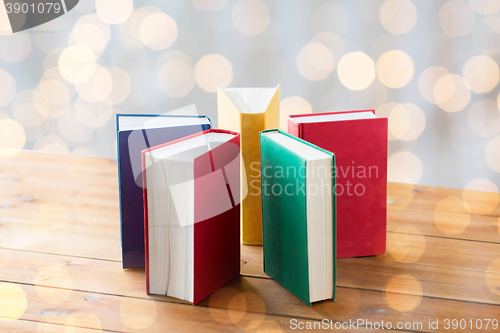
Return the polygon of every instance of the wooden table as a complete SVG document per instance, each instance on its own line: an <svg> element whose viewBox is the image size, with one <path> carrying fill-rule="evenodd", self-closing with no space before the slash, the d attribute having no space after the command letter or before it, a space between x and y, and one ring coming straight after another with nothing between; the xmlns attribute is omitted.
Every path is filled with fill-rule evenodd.
<svg viewBox="0 0 500 333"><path fill-rule="evenodd" d="M0 158L0 317L8 317L14 320L0 320L0 331L72 332L119 331L163 332L168 331L293 331L294 326L318 324L322 319L334 320L333 324L361 320L377 323L407 323L406 331L438 331L429 329L429 322L439 321L439 331L446 331L445 319L465 319L467 326L481 318L484 331L492 331L492 324L485 330L486 319L500 319L500 247L498 195L479 192L464 193L467 205L462 202L463 194L460 190L390 183L388 199L388 252L382 256L338 260L337 302L323 301L308 307L262 272L262 247L242 246L241 276L235 279L196 306L172 298L145 295L144 269L122 270L121 261L116 162L107 159L49 154L24 151L14 157ZM359 331L376 331L365 325L358 327ZM343 331L358 331L345 325Z"/></svg>

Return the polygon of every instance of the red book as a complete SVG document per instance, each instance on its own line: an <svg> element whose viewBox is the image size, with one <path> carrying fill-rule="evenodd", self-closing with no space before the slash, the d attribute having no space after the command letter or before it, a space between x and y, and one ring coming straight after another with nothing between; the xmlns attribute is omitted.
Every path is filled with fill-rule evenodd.
<svg viewBox="0 0 500 333"><path fill-rule="evenodd" d="M388 130L388 119L375 117L375 110L364 110L289 116L288 121L288 133L296 136L331 152L335 154L337 183L335 190L337 197L337 258L367 256L384 254L386 250L387 164Z"/></svg>
<svg viewBox="0 0 500 333"><path fill-rule="evenodd" d="M180 298L196 304L238 275L240 267L240 138L239 133L223 130L208 130L196 134L142 151L145 223L146 283L147 294L160 294Z"/></svg>

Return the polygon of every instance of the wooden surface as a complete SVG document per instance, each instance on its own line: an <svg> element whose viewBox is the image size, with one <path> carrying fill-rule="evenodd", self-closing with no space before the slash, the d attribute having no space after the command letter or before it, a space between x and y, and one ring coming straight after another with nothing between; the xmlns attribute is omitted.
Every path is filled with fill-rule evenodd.
<svg viewBox="0 0 500 333"><path fill-rule="evenodd" d="M144 269L125 270L121 268L120 238L116 163L107 159L58 155L23 151L15 157L0 157L0 331L69 332L121 331L128 332L202 331L232 331L263 332L295 331L290 321L313 325L325 319L340 323L359 320L397 324L409 322L412 326L406 331L446 331L444 319L472 320L483 319L483 329L462 331L493 331L492 326L485 330L486 319L500 319L500 227L498 194L389 183L388 188L388 252L382 256L338 260L337 302L323 301L308 307L262 272L262 247L242 246L242 274L195 307L173 298L145 295ZM352 327L338 331L376 331L360 325L357 330ZM439 330L429 329L429 322L439 321ZM422 327L413 327L413 322L422 322Z"/></svg>

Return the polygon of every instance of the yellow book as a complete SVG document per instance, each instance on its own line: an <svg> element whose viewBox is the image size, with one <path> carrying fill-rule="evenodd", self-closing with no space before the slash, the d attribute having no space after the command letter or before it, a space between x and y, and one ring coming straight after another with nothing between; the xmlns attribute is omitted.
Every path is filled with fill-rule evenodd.
<svg viewBox="0 0 500 333"><path fill-rule="evenodd" d="M218 114L218 128L232 130L240 133L241 147L243 161L242 166L241 198L245 198L241 201L242 243L249 245L262 245L262 218L261 201L259 132L268 129L274 129L279 127L280 86L273 88L218 88L217 92Z"/></svg>

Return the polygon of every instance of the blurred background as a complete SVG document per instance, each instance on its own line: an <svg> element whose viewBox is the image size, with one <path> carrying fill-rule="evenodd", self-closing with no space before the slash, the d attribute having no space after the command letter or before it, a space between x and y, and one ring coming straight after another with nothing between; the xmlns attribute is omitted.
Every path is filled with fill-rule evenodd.
<svg viewBox="0 0 500 333"><path fill-rule="evenodd" d="M281 85L281 119L284 127L287 114L375 108L377 115L389 118L389 181L497 192L500 184L500 113L499 108L500 0L417 0L306 1L292 0L182 0L171 1L81 0L75 8L56 20L24 32L0 36L0 147L17 148L48 152L116 158L115 113L161 113L195 103L200 114L208 115L217 127L216 87L264 87ZM1 156L15 155L15 150L0 149Z"/></svg>

